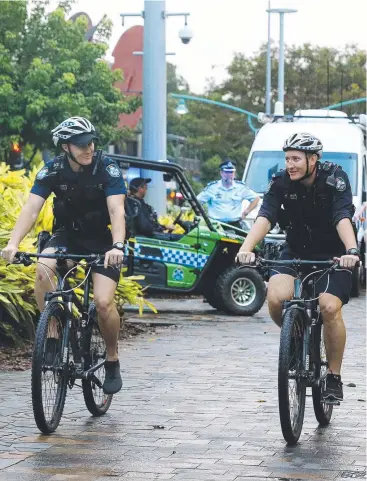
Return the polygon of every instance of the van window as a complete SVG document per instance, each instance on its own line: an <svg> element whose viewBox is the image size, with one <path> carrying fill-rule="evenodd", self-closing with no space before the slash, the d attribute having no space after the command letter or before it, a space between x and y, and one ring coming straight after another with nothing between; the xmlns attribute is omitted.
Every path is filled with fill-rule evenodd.
<svg viewBox="0 0 367 481"><path fill-rule="evenodd" d="M285 168L284 152L280 151L254 151L252 156L248 161L250 165L245 177L244 181L251 189L260 194L265 193L273 173ZM357 195L357 177L358 165L357 160L358 156L354 153L330 152L323 152L322 161L329 161L340 165L348 175L351 185L353 195Z"/></svg>

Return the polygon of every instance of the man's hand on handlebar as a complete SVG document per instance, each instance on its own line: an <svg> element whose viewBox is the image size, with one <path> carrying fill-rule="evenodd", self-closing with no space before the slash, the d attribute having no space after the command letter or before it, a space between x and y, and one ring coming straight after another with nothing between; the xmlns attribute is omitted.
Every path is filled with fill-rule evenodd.
<svg viewBox="0 0 367 481"><path fill-rule="evenodd" d="M108 266L115 267L120 267L122 266L124 254L122 250L114 248L109 251L105 253L104 264L104 268L108 269L107 268Z"/></svg>
<svg viewBox="0 0 367 481"><path fill-rule="evenodd" d="M344 255L339 258L335 257L334 259L335 261L339 261L339 266L342 268L349 269L353 269L358 262L360 261L359 257L356 255Z"/></svg>
<svg viewBox="0 0 367 481"><path fill-rule="evenodd" d="M255 262L255 255L253 252L241 251L241 250L237 253L235 261L241 264L254 264Z"/></svg>
<svg viewBox="0 0 367 481"><path fill-rule="evenodd" d="M13 263L14 261L15 256L18 251L18 246L14 244L10 244L10 242L1 252L1 257L10 263Z"/></svg>

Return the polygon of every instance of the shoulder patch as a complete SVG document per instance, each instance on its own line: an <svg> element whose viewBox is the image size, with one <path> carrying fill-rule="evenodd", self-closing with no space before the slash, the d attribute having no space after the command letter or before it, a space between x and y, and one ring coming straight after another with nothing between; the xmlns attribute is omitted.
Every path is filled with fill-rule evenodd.
<svg viewBox="0 0 367 481"><path fill-rule="evenodd" d="M217 183L218 181L217 180L215 181L209 182L206 187L208 187Z"/></svg>
<svg viewBox="0 0 367 481"><path fill-rule="evenodd" d="M38 173L36 177L37 180L41 180L49 174L49 168L46 166L44 166Z"/></svg>
<svg viewBox="0 0 367 481"><path fill-rule="evenodd" d="M106 168L106 170L111 177L115 177L116 178L121 177L121 172L119 168L117 167L115 163L110 163Z"/></svg>
<svg viewBox="0 0 367 481"><path fill-rule="evenodd" d="M340 177L337 177L336 180L335 187L338 191L342 192L346 190L346 184L344 179Z"/></svg>
<svg viewBox="0 0 367 481"><path fill-rule="evenodd" d="M334 168L337 167L336 164L333 163L329 161L323 161L325 162L321 162L321 167L323 171L329 171Z"/></svg>

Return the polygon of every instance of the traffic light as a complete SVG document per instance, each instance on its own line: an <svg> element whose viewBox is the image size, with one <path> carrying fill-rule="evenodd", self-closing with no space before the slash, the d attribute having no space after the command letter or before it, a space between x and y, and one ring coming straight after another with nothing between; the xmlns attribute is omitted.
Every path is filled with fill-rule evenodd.
<svg viewBox="0 0 367 481"><path fill-rule="evenodd" d="M23 156L22 149L19 143L20 142L12 142L9 154L8 163L14 171L15 170L23 168Z"/></svg>

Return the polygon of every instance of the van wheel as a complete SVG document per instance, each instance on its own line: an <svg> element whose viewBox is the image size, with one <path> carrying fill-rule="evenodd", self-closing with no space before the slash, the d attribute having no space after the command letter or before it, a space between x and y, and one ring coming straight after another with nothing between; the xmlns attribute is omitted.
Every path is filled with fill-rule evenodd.
<svg viewBox="0 0 367 481"><path fill-rule="evenodd" d="M352 272L352 282L351 297L359 297L360 289L360 269L363 269L363 267L355 267Z"/></svg>
<svg viewBox="0 0 367 481"><path fill-rule="evenodd" d="M265 302L266 290L265 284L261 276L255 268L241 268L232 266L226 269L218 278L216 286L217 293L222 303L222 309L227 313L235 315L250 316L259 311Z"/></svg>

